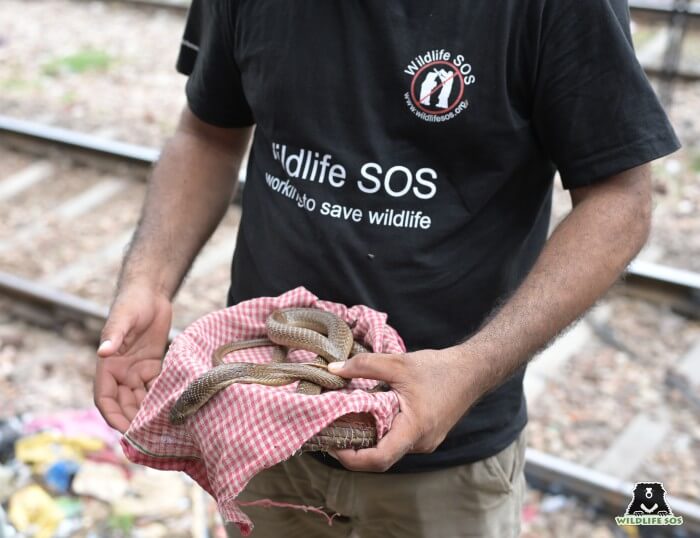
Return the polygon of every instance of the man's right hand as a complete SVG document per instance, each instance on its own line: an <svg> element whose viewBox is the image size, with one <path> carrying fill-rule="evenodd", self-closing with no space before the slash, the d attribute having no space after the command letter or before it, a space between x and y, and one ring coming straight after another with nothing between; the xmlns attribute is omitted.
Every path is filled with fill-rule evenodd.
<svg viewBox="0 0 700 538"><path fill-rule="evenodd" d="M173 138L166 144L149 180L141 216L121 271L121 286L102 334L94 391L95 403L105 419L111 426L122 432L127 430L151 384L160 371L172 317L172 299L195 257L226 213L235 190L240 164L248 146L252 128L225 128L212 125L200 120L186 105Z"/></svg>
<svg viewBox="0 0 700 538"><path fill-rule="evenodd" d="M94 402L109 425L123 433L127 430L153 381L160 371L172 320L172 304L169 298L146 286L133 285L120 291L111 309L109 317L102 332L101 343L98 349L98 358L94 388Z"/></svg>

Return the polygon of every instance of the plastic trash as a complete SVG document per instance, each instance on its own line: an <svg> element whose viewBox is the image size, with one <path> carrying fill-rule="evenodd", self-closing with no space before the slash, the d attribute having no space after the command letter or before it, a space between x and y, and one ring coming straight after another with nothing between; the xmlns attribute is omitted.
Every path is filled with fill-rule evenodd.
<svg viewBox="0 0 700 538"><path fill-rule="evenodd" d="M6 514L1 505L0 508L0 538L13 538L17 537L17 533L15 529L8 523Z"/></svg>
<svg viewBox="0 0 700 538"><path fill-rule="evenodd" d="M64 517L54 535L54 538L68 538L76 536L81 536L84 524L82 517L83 513L83 503L81 499L66 496L62 496L55 499L55 501L63 513Z"/></svg>
<svg viewBox="0 0 700 538"><path fill-rule="evenodd" d="M68 493L71 483L80 466L80 464L72 460L58 460L49 466L44 473L44 482L50 489L58 493Z"/></svg>
<svg viewBox="0 0 700 538"><path fill-rule="evenodd" d="M4 463L10 460L14 455L16 441L19 439L22 433L22 425L20 420L16 418L12 418L0 421L0 463Z"/></svg>
<svg viewBox="0 0 700 538"><path fill-rule="evenodd" d="M85 461L80 467L73 480L72 485L73 492L79 495L91 496L109 503L113 503L124 496L129 487L128 479L123 469L114 465L106 463L98 463L90 461Z"/></svg>
<svg viewBox="0 0 700 538"><path fill-rule="evenodd" d="M11 468L3 466L0 466L0 503L4 502L8 499L10 495L15 489L15 474ZM0 533L0 538L2 535Z"/></svg>
<svg viewBox="0 0 700 538"><path fill-rule="evenodd" d="M37 485L30 485L14 493L10 498L8 516L10 521L20 532L28 534L36 538L51 538L64 518L62 510L49 494Z"/></svg>
<svg viewBox="0 0 700 538"><path fill-rule="evenodd" d="M621 527L620 527L628 538L639 538L640 536L639 527L635 526L623 526Z"/></svg>
<svg viewBox="0 0 700 538"><path fill-rule="evenodd" d="M115 453L115 451L107 448L100 451L88 453L86 458L93 462L108 463L122 468L128 476L132 473L127 461L124 459L123 455Z"/></svg>
<svg viewBox="0 0 700 538"><path fill-rule="evenodd" d="M539 507L535 504L527 504L523 506L521 513L521 520L523 523L528 524L535 520L539 513Z"/></svg>
<svg viewBox="0 0 700 538"><path fill-rule="evenodd" d="M154 522L147 524L138 526L134 534L135 534L140 538L166 538L173 533L162 523Z"/></svg>
<svg viewBox="0 0 700 538"><path fill-rule="evenodd" d="M166 517L175 517L186 513L190 508L191 504L187 488L181 476L171 472L147 469L145 473L134 474L130 483L129 493L114 501L112 505L113 513L118 515L127 514L132 516L158 519Z"/></svg>
<svg viewBox="0 0 700 538"><path fill-rule="evenodd" d="M83 503L81 499L72 497L62 496L54 499L56 503L59 507L63 513L65 518L73 518L77 517L81 515L83 510Z"/></svg>
<svg viewBox="0 0 700 538"><path fill-rule="evenodd" d="M119 442L120 436L116 431L109 427L96 408L76 410L65 410L54 413L35 416L24 425L24 433L36 433L40 431L50 430L61 434L66 437L88 437L101 439L107 445L114 446Z"/></svg>
<svg viewBox="0 0 700 538"><path fill-rule="evenodd" d="M27 466L15 460L13 460L3 465L0 465L0 503L5 503L15 491L30 483L31 479L31 471Z"/></svg>
<svg viewBox="0 0 700 538"><path fill-rule="evenodd" d="M541 502L540 507L540 511L543 513L548 513L557 512L561 510L569 504L570 504L570 500L566 496L562 495L546 496Z"/></svg>
<svg viewBox="0 0 700 538"><path fill-rule="evenodd" d="M19 439L15 445L15 457L22 462L40 469L45 465L51 464L58 460L67 460L82 461L87 453L99 451L106 445L103 440L92 437L80 436L68 437L58 433L44 432Z"/></svg>

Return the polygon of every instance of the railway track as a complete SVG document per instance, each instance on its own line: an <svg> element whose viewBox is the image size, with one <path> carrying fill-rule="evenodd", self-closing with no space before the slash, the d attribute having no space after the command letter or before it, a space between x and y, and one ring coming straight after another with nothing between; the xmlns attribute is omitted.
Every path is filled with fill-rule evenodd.
<svg viewBox="0 0 700 538"><path fill-rule="evenodd" d="M16 148L28 153L39 156L67 154L74 161L101 169L106 172L124 171L138 178L145 178L150 168L158 159L159 150L151 148L104 139L56 127L43 125L0 115L0 141L7 147ZM689 317L700 319L700 274L636 260L630 265L622 282L625 292L669 304L678 311ZM246 181L242 171L239 181L243 188ZM234 202L239 202L241 188Z"/></svg>
<svg viewBox="0 0 700 538"><path fill-rule="evenodd" d="M629 0L630 9L634 12L649 13L660 15L671 15L674 11L674 0ZM117 0L137 5L148 7L172 9L180 11L187 11L191 2L188 0ZM692 14L700 15L700 5L691 3L688 3L687 11Z"/></svg>
<svg viewBox="0 0 700 538"><path fill-rule="evenodd" d="M700 3L689 0L629 0L629 6L633 17L643 21L656 24L660 21L668 21L671 30L665 51L662 65L645 64L645 69L650 76L657 77L663 80L679 80L690 82L700 80L700 71L691 71L679 68L680 55L686 28L691 25L696 31L700 24ZM117 1L139 7L170 10L184 15L187 11L191 2L187 0L117 0Z"/></svg>
<svg viewBox="0 0 700 538"><path fill-rule="evenodd" d="M13 314L37 324L54 328L66 323L81 324L96 342L107 313L107 306L121 255L135 224L136 208L145 188L141 180L158 156L158 150L114 142L0 116L0 153L0 162L10 163L10 171L0 173L0 205L14 232L0 230L0 256L6 260L0 266L0 296L10 301ZM611 443L601 465L607 472L580 465L533 449L528 449L526 471L530 483L542 490L571 496L594 506L602 518L622 515L631 498L632 488L630 472L614 474L629 447L624 440L637 430L626 428ZM223 306L220 301L228 279L228 261L235 237L239 208L233 205L222 226L204 250L188 279L176 307L176 326L181 327L208 311ZM624 293L666 305L691 318L700 319L700 275L643 262L634 262L620 287ZM700 505L671 495L667 498L675 513L685 519L682 527L653 527L653 533L640 536L700 536ZM66 234L78 236L82 242L79 250L68 248L66 252L53 252L49 245L67 243ZM560 357L566 353L566 336L554 353ZM666 437L661 437L647 447L646 452L655 450ZM40 196L48 193L50 200L31 198L30 193ZM55 232L63 233L65 238L57 242ZM35 259L37 250L42 252L41 264ZM207 289L211 298L202 300ZM688 370L695 364L691 356Z"/></svg>
<svg viewBox="0 0 700 538"><path fill-rule="evenodd" d="M158 150L109 141L55 128L50 128L2 117L0 121L0 147L8 148L6 159L0 158L0 162L13 162L14 152L23 156L15 166L6 171L0 189L0 201L12 199L14 204L7 203L4 215L6 233L0 228L0 269L28 278L44 291L33 291L36 300L49 288L62 290L64 301L52 301L64 310L79 312L81 317L105 307L86 307L86 299L101 305L109 305L121 258L134 230L145 189L144 179L158 155ZM223 306L221 290L228 286L230 254L234 247L240 208L233 204L217 231L205 247L191 271L179 300L175 305L177 326L184 326L206 312ZM18 294L26 300L31 294L20 294L28 289L26 283L15 286L8 284L1 287L7 294ZM70 246L65 249L52 248L62 236ZM35 255L38 250L44 251L41 257ZM83 299L68 299L71 294Z"/></svg>

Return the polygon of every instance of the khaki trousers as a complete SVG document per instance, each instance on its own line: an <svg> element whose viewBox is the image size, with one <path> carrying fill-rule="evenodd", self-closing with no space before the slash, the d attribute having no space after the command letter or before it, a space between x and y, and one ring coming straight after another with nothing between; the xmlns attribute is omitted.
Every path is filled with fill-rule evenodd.
<svg viewBox="0 0 700 538"><path fill-rule="evenodd" d="M439 538L468 537L491 538L517 538L520 534L520 515L525 492L524 468L525 436L523 431L517 440L498 454L477 462L430 472L392 474L363 473L334 469L326 466L307 455L296 456L255 476L238 499L244 501L268 498L277 501L325 508L329 513L338 512L344 516L334 519L331 527L320 514L285 508L242 507L254 522L253 536L257 538L323 538L422 537ZM240 536L237 528L227 528L230 537Z"/></svg>

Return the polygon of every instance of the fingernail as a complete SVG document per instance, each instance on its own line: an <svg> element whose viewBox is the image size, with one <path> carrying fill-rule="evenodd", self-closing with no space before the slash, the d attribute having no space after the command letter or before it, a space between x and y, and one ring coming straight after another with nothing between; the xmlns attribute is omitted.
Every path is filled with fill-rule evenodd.
<svg viewBox="0 0 700 538"><path fill-rule="evenodd" d="M101 352L108 348L111 344L111 340L105 340L100 344L98 348L98 352Z"/></svg>
<svg viewBox="0 0 700 538"><path fill-rule="evenodd" d="M328 455L329 455L333 458L337 460L338 460L338 458L334 451L330 450L327 450Z"/></svg>
<svg viewBox="0 0 700 538"><path fill-rule="evenodd" d="M341 361L337 362L332 362L328 364L328 371L333 372L337 372L341 370L344 366L345 365L345 361Z"/></svg>

